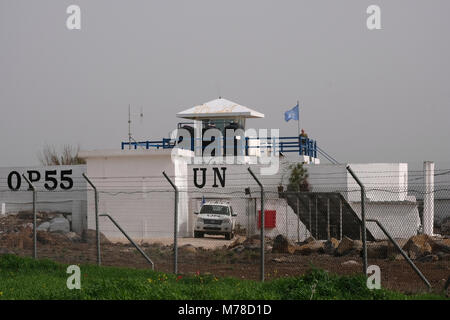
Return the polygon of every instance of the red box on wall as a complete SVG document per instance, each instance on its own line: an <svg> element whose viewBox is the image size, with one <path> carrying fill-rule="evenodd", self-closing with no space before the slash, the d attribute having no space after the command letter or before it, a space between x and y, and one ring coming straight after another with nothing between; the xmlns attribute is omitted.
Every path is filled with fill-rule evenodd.
<svg viewBox="0 0 450 320"><path fill-rule="evenodd" d="M265 228L275 228L276 226L276 210L265 210L264 222ZM261 210L258 210L258 227L260 230L261 226Z"/></svg>

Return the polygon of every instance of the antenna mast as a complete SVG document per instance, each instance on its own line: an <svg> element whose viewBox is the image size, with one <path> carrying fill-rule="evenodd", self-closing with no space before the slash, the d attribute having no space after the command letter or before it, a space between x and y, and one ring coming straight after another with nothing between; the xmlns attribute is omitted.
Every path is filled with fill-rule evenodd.
<svg viewBox="0 0 450 320"><path fill-rule="evenodd" d="M128 145L129 149L131 149L131 145L132 141L136 142L136 140L132 137L131 128L131 115L132 117L131 110L131 106L129 103L128 110ZM143 108L141 106L141 111L139 115L142 124L143 116L144 116L143 112Z"/></svg>
<svg viewBox="0 0 450 320"><path fill-rule="evenodd" d="M131 142L132 138L131 131L131 108L129 103L128 112L128 136L129 140L128 143L129 141L128 147L129 145L129 149L131 149Z"/></svg>

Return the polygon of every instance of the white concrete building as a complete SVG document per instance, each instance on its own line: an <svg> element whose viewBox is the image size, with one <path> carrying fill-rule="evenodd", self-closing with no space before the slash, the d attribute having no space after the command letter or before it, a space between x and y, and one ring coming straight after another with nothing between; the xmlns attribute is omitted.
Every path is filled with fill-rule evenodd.
<svg viewBox="0 0 450 320"><path fill-rule="evenodd" d="M194 211L198 210L203 198L229 200L238 216L236 221L250 233L258 232L257 217L260 203L258 186L247 171L250 166L267 189L265 210L276 210L276 225L267 229L267 234L272 237L280 233L301 241L310 235L312 220L307 223L300 219L285 199L277 197L277 186L287 182L288 163L282 154L294 153L296 162L306 163L312 195L333 191L341 197L348 211L358 219L361 207L359 188L346 169L346 164L330 165L320 164L316 141L302 137L261 137L249 135L245 119L250 118L263 118L264 114L224 99L217 99L176 114L181 118L194 121L190 123L181 123L177 126L195 135L190 141L176 136L155 141L123 142L122 149L83 151L78 155L87 160L87 173L100 192L100 213L110 213L132 237L138 239L170 238L173 232L174 192L162 174L163 170L171 177L180 191L178 207L178 232L181 237L193 236ZM415 198L407 195L407 164L402 163L382 164L351 164L352 168L367 187L367 218L378 218L394 237L407 237L416 234L420 223ZM218 143L219 148L228 154L230 147L235 159L241 159L232 163L210 164L196 163L212 143ZM241 130L245 133L227 141L207 136L205 129L214 128L225 135L225 129ZM107 219L101 219L101 230L111 239L123 239L120 233ZM279 168L273 175L262 175L260 169L268 168L269 164L260 163L270 155L279 162ZM88 195L88 228L95 228L92 193ZM377 226L368 224L369 235L377 239L384 238ZM186 143L182 149L177 148L182 142ZM245 188L250 188L250 194L245 194ZM358 224L354 222L353 228L358 228ZM317 211L324 210L318 206ZM214 150L220 155L219 149Z"/></svg>

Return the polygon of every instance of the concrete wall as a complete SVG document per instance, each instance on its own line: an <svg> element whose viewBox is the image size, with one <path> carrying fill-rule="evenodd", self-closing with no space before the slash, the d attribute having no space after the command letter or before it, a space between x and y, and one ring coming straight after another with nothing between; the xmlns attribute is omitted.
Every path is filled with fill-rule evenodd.
<svg viewBox="0 0 450 320"><path fill-rule="evenodd" d="M6 213L13 213L26 210L32 210L32 192L28 190L29 186L24 179L20 176L20 188L19 185L19 176L23 173L32 178L37 180L32 183L38 189L37 198L37 210L45 212L57 212L72 213L72 230L76 232L81 233L87 226L87 206L86 183L81 174L87 170L85 165L72 165L70 166L21 167L4 167L0 168L0 202ZM66 190L61 187L61 183L68 188L69 182L61 179L61 172L71 170L72 174L66 174L73 182L73 186ZM56 179L57 183L56 188L51 191L45 188L45 183L52 189L53 183L48 177ZM56 174L51 173L56 170ZM47 182L46 179L46 171L47 173ZM17 190L13 191L17 186Z"/></svg>
<svg viewBox="0 0 450 320"><path fill-rule="evenodd" d="M407 196L408 182L408 167L406 163L371 163L367 164L348 164L352 169L364 185L366 189L366 197L371 201L405 201ZM313 191L318 192L337 191L342 192L343 196L349 201L360 201L360 187L346 169L347 164L340 164L336 165L330 164L322 165L306 165L309 175L309 182Z"/></svg>
<svg viewBox="0 0 450 320"><path fill-rule="evenodd" d="M180 188L178 230L180 237L193 235L193 227L196 217L193 212L199 209L201 199L224 199L230 202L238 215L236 221L252 233L257 232L255 212L260 209L260 188L247 171L248 164L217 165L187 164L181 155L172 160L172 150L104 150L80 153L87 161L87 172L100 191L100 213L110 213L134 239L167 238L173 236L173 219L174 201L173 190L162 175L162 171L173 177L176 184ZM373 216L385 221L387 229L397 236L408 236L416 232L418 214L415 200L407 198L407 164L350 164L353 169L367 187L368 207ZM304 225L298 222L297 217L284 200L278 198L277 187L280 183L287 184L289 163L282 158L278 174L268 176L260 175L261 165L252 164L251 168L260 179L266 190L266 209L277 211L277 227L266 232L270 236L275 236L280 233L288 236L293 240L298 239L302 240L309 235ZM359 189L347 171L345 165L306 165L309 175L309 182L313 191L340 191L357 211L360 204L360 194ZM123 239L122 235L105 217L100 222L102 232L112 239ZM88 200L88 228L95 228L93 194L89 191ZM214 181L214 166L222 173L222 167L226 167L225 186L221 185L218 178ZM202 168L206 168L206 184L201 188L194 184L194 169L198 170L197 184L203 184ZM245 195L244 191L249 186L252 195ZM381 186L384 190L387 186L389 191L379 190Z"/></svg>
<svg viewBox="0 0 450 320"><path fill-rule="evenodd" d="M174 205L174 191L162 174L163 170L170 176L180 189L184 189L186 165L181 161L172 162L170 150L104 150L98 151L83 152L79 154L86 159L88 168L87 173L99 191L99 213L109 213L132 238L138 239L171 237L173 233ZM186 236L188 219L187 202L187 192L181 192L179 206L179 230L180 236ZM100 217L100 229L110 240L120 240L124 238L120 231L105 217ZM94 193L88 192L88 225L90 229L95 229Z"/></svg>

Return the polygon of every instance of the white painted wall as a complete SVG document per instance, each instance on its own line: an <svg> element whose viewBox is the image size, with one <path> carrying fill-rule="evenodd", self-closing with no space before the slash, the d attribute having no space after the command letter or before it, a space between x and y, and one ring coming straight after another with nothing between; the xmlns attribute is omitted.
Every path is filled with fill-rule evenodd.
<svg viewBox="0 0 450 320"><path fill-rule="evenodd" d="M169 176L180 189L185 189L186 182L184 178L186 166L178 157L175 164L171 161L171 150L103 150L99 151L80 152L80 156L87 160L87 173L99 191L99 213L109 213L133 239L160 238L172 237L173 233L174 209L174 190L162 174L163 170ZM188 219L187 200L187 192L180 192L179 213L179 236L186 236ZM100 217L100 229L110 240L123 240L123 234L105 217ZM94 192L88 192L88 225L91 230L95 228Z"/></svg>
<svg viewBox="0 0 450 320"><path fill-rule="evenodd" d="M366 197L371 201L405 201L407 196L408 182L408 165L405 163L370 163L368 164L348 164L364 185L366 189ZM347 164L340 164L336 165L330 164L325 164L321 165L305 165L309 174L309 182L313 191L321 192L334 191L340 191L348 201L360 201L360 187L346 169Z"/></svg>
<svg viewBox="0 0 450 320"><path fill-rule="evenodd" d="M112 215L134 239L165 238L173 236L173 212L174 198L173 191L162 175L163 170L170 176L175 176L175 183L180 188L178 232L180 236L193 236L194 211L199 209L200 199L204 196L208 199L228 199L238 215L237 222L247 228L251 219L255 226L255 217L248 217L248 195L244 195L244 189L250 186L252 198L257 198L257 210L260 204L260 189L247 170L249 164L210 165L186 164L181 156L177 157L174 164L171 157L172 150L104 150L80 153L82 157L86 158L88 174L100 190L100 213L106 212ZM415 199L407 199L407 164L351 164L352 168L367 187L367 199L368 217L375 217L385 222L386 228L396 236L408 236L416 233L418 215ZM268 236L275 236L280 233L286 235L295 240L300 236L300 241L309 235L301 222L298 228L297 217L283 199L278 199L277 186L282 182L286 185L287 179L288 163L282 159L280 171L275 175L267 176L260 176L261 165L251 165L253 171L260 179L266 190L266 209L277 210L277 228L267 231ZM346 165L306 165L309 175L309 182L314 192L339 191L347 198L356 211L360 205L360 196L359 189L346 169ZM102 231L111 239L124 239L119 231L104 217L100 222ZM212 167L226 167L226 187L213 187L214 177ZM193 168L207 168L205 187L200 189L193 185ZM93 195L91 191L88 198L89 228L95 228ZM389 191L377 190L380 186L389 187ZM375 229L374 234L381 236ZM198 178L201 180L201 170Z"/></svg>

